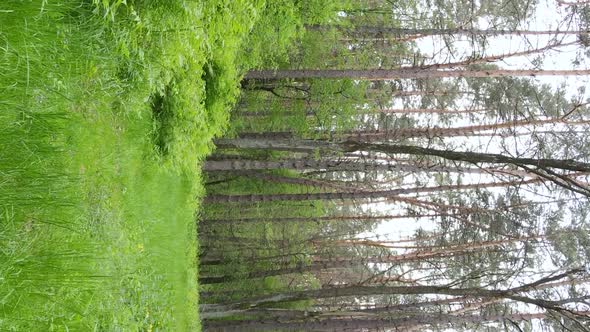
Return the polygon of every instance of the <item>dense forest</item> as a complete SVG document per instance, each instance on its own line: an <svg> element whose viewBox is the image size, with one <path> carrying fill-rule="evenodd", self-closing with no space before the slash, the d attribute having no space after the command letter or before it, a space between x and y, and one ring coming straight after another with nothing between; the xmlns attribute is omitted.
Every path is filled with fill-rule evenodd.
<svg viewBox="0 0 590 332"><path fill-rule="evenodd" d="M590 293L588 288L590 167L587 134L590 123L586 86L590 4L583 2L499 1L330 1L332 15L317 23L304 17L303 32L281 61L249 71L241 82L241 96L232 110L228 135L215 140L216 150L204 163L206 192L198 227L200 246L200 314L207 331L590 331ZM559 13L545 21L542 16L549 12Z"/></svg>
<svg viewBox="0 0 590 332"><path fill-rule="evenodd" d="M589 90L590 1L580 0L0 0L0 331L509 331L590 332L590 102Z"/></svg>

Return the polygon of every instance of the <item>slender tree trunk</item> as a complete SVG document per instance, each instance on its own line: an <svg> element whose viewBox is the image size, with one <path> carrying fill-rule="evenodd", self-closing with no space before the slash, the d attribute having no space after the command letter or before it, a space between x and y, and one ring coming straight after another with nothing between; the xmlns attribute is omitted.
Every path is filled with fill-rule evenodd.
<svg viewBox="0 0 590 332"><path fill-rule="evenodd" d="M386 114L468 114L484 112L489 112L489 109L462 109L458 110L452 109L442 109L422 108L418 108L414 109L410 108L403 108L399 109L395 108L389 109L380 109L374 112ZM369 114L374 111L368 111Z"/></svg>
<svg viewBox="0 0 590 332"><path fill-rule="evenodd" d="M232 202L237 203L249 202L253 203L260 202L289 201L306 201L321 200L372 199L386 197L395 197L403 195L421 193L428 193L446 191L475 189L488 188L503 187L515 185L521 185L541 182L544 179L538 178L529 180L516 182L511 181L507 182L499 182L475 184L438 186L434 187L410 188L376 191L329 192L319 193L293 194L257 194L235 195L211 195L204 198L204 203L228 203Z"/></svg>
<svg viewBox="0 0 590 332"><path fill-rule="evenodd" d="M551 36L558 35L585 35L590 34L590 31L582 30L573 31L569 30L560 31L558 30L500 30L486 29L438 28L401 28L377 26L356 26L352 28L341 26L317 25L306 25L306 29L310 30L323 31L334 28L341 29L348 32L372 35L394 34L395 35L420 35L424 36L445 35L468 35L491 36L514 35L547 35ZM573 3L568 4L578 4L583 2Z"/></svg>
<svg viewBox="0 0 590 332"><path fill-rule="evenodd" d="M359 109L356 114L432 114L468 114L484 112L489 112L489 109L463 109L459 110L449 109L416 108L389 108L387 109L378 109L374 110L368 109ZM241 112L237 115L247 117L265 117L270 115L270 112ZM316 113L312 110L305 113L297 112L280 112L281 116L295 116L297 115L314 116ZM239 137L246 138L253 138L251 137L244 137L242 132ZM295 136L289 132L288 137ZM245 133L252 136L255 133ZM284 131L282 135L286 135Z"/></svg>
<svg viewBox="0 0 590 332"><path fill-rule="evenodd" d="M207 160L204 164L202 169L209 172L222 171L263 170L270 170L289 169L302 171L307 170L349 171L366 172L379 171L402 172L415 172L422 168L434 172L465 172L470 173L470 168L457 168L434 165L415 165L395 163L390 164L368 161L349 160L343 159L339 160L321 159L323 160L307 159L293 159L273 161L262 161L247 159L235 159L233 160L217 160L211 161ZM476 174L482 172L474 169L473 169Z"/></svg>
<svg viewBox="0 0 590 332"><path fill-rule="evenodd" d="M515 129L520 127L537 126L556 124L562 124L570 126L586 125L590 124L590 121L585 120L577 121L570 121L559 118L549 118L551 119L525 120L512 121L500 123L476 125L446 128L397 128L392 130L354 131L347 131L341 135L347 139L365 142L388 140L396 140L412 138L426 138L431 139L437 137L454 137L475 135L479 133L492 130ZM292 139L296 136L293 132L245 132L238 134L241 139L267 139L271 140ZM317 135L326 135L321 131L317 131Z"/></svg>
<svg viewBox="0 0 590 332"><path fill-rule="evenodd" d="M335 257L321 258L323 257L314 258L314 262L346 262L355 261L360 259L364 262L369 263L396 263L426 259L440 257L448 257L458 253L463 253L468 251L472 251L495 247L518 242L527 242L531 240L542 238L542 236L532 236L505 240L489 241L456 245L434 248L425 248L404 254L393 254L365 257Z"/></svg>
<svg viewBox="0 0 590 332"><path fill-rule="evenodd" d="M204 226L218 224L234 224L245 223L262 222L285 223L313 223L335 221L365 221L407 219L434 218L448 215L446 214L415 214L409 215L385 215L381 216L365 215L328 216L320 217L285 217L267 218L263 217L259 218L246 218L224 219L205 219L201 221L200 226Z"/></svg>
<svg viewBox="0 0 590 332"><path fill-rule="evenodd" d="M414 164L396 162L394 163L349 159L332 160L328 159L319 160L313 159L293 159L273 161L269 161L245 159L228 159L226 160L207 160L203 166L203 170L208 172L227 171L258 170L268 170L289 169L301 171L310 170L322 170L325 172L372 172L376 171L393 172L411 172L458 173L481 174L507 175L522 177L531 176L526 172L512 169L457 167L442 166L432 163L428 163L422 162Z"/></svg>
<svg viewBox="0 0 590 332"><path fill-rule="evenodd" d="M417 326L440 326L445 327L460 326L469 323L510 322L528 321L546 317L546 313L522 313L506 315L457 315L441 313L430 314L426 313L414 313L401 311L396 313L392 312L389 317L355 316L354 313L346 312L326 318L317 318L313 315L298 320L281 318L281 316L272 319L273 312L268 309L262 319L256 319L232 321L217 320L219 321L206 320L203 325L207 331L313 331L339 332L346 331L390 331L401 332Z"/></svg>
<svg viewBox="0 0 590 332"><path fill-rule="evenodd" d="M400 68L391 70L383 69L368 69L364 70L346 69L308 69L260 70L254 70L247 73L243 79L248 80L300 79L345 79L368 80L418 79L423 78L429 79L436 78L486 78L509 77L563 76L577 76L590 75L590 70L532 70L524 69L518 70L498 69L476 70L467 69L455 70L421 69L423 68Z"/></svg>
<svg viewBox="0 0 590 332"><path fill-rule="evenodd" d="M425 91L421 90L400 90L398 91L394 91L391 96L394 97L405 97L420 96L418 97L427 96L442 97L446 96L457 95L473 95L474 93L470 91L459 91L439 90L441 91L429 90Z"/></svg>
<svg viewBox="0 0 590 332"><path fill-rule="evenodd" d="M293 274L314 273L318 273L322 271L334 269L345 269L364 266L370 263L404 263L417 261L429 258L441 258L467 254L467 249L460 251L450 251L447 253L438 253L430 255L416 255L410 256L398 255L366 257L337 257L332 259L320 260L315 260L309 265L298 264L297 266L270 270L262 270L248 273L244 275L234 274L229 274L218 276L199 276L199 284L203 285L224 283L243 280L272 277Z"/></svg>
<svg viewBox="0 0 590 332"><path fill-rule="evenodd" d="M353 297L386 295L423 295L427 294L440 295L472 297L487 298L502 298L524 303L534 305L547 309L555 309L560 302L526 297L519 294L544 284L563 279L563 278L582 273L582 269L575 269L550 277L545 277L533 282L514 288L503 290L479 288L455 288L444 286L350 286L312 290L308 290L288 292L240 300L231 304L238 307L247 306L252 308L275 304L295 301L319 299L342 297Z"/></svg>
<svg viewBox="0 0 590 332"><path fill-rule="evenodd" d="M550 168L573 171L584 172L590 172L590 163L583 162L567 159L533 158L529 158L513 157L500 154L444 150L407 145L366 143L351 141L336 143L308 140L269 141L269 140L239 140L218 140L224 144L236 148L250 148L257 149L282 150L296 149L299 146L305 148L310 148L313 152L317 149L345 152L367 151L380 152L391 155L404 154L418 156L434 156L449 160L466 162L474 164L486 163L495 164L509 164L517 166L524 165L533 167Z"/></svg>
<svg viewBox="0 0 590 332"><path fill-rule="evenodd" d="M317 151L336 150L338 147L332 143L321 141L319 141L294 139L280 140L258 139L218 139L214 141L216 146L220 148L247 149L261 149L281 151L299 152L308 153Z"/></svg>
<svg viewBox="0 0 590 332"><path fill-rule="evenodd" d="M491 63L513 57L528 56L530 55L542 53L555 48L562 47L570 46L578 44L578 41L574 41L576 42L564 43L558 42L549 44L543 47L530 49L528 50L508 53L497 55L484 56L476 58L472 58L466 59L462 61L437 64L423 65L422 68L427 69L435 69L454 68L468 66L478 64L484 64Z"/></svg>
<svg viewBox="0 0 590 332"><path fill-rule="evenodd" d="M334 241L325 242L326 245L331 246L342 246L346 247L359 246L368 246L380 248L395 249L417 249L416 251L404 254L403 256L408 255L407 257L414 255L425 255L436 254L436 252L451 252L459 250L486 248L521 241L527 241L541 237L534 237L515 238L507 240L489 241L474 243L442 246L444 245L428 246L424 245L416 246L404 246L394 245L398 241L374 241L366 239L332 240ZM402 257L399 255L393 255L397 257ZM414 242L418 240L413 240Z"/></svg>
<svg viewBox="0 0 590 332"><path fill-rule="evenodd" d="M511 129L519 127L534 126L553 124L580 125L585 125L590 124L590 121L566 121L560 118L555 119L527 120L512 121L501 123L478 125L449 128L402 128L389 131L362 131L345 133L343 136L350 140L357 140L363 142L386 140L406 139L411 138L424 138L431 139L437 137L448 137L469 136L484 131L507 129Z"/></svg>
<svg viewBox="0 0 590 332"><path fill-rule="evenodd" d="M235 148L241 148L264 149L282 151L289 151L295 149L300 149L307 152L321 150L346 152L367 151L380 152L391 155L404 154L416 156L433 156L442 158L447 160L460 161L476 164L484 163L497 164L525 165L533 167L552 168L564 170L584 172L590 171L590 163L583 162L567 159L533 158L529 158L513 157L500 154L444 150L407 145L367 143L352 141L337 143L309 140L293 140L277 141L249 139L237 139L235 140L217 140L220 144Z"/></svg>
<svg viewBox="0 0 590 332"><path fill-rule="evenodd" d="M388 154L403 154L427 156L436 156L448 160L461 161L476 164L484 163L499 164L528 165L533 167L552 168L572 171L585 172L590 171L590 163L582 162L571 160L540 158L526 158L514 157L498 154L443 150L413 146L401 145L377 144L366 143L348 142L348 146L347 151L371 151L382 152Z"/></svg>
<svg viewBox="0 0 590 332"><path fill-rule="evenodd" d="M450 257L490 248L521 241L528 241L539 237L527 237L507 240L491 241L452 246L436 250L416 251L405 254L394 254L364 257L331 257L327 258L315 257L311 265L304 266L302 265L280 269L257 271L242 275L205 276L199 278L199 284L214 284L230 282L240 280L260 278L298 273L308 273L337 268L347 268L361 266L371 263L371 264L378 263L396 264L422 260L426 259Z"/></svg>

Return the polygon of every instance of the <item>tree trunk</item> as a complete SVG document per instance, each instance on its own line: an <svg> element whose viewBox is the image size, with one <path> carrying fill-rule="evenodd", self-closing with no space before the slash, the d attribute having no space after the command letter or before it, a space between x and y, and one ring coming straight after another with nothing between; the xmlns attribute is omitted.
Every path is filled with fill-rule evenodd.
<svg viewBox="0 0 590 332"><path fill-rule="evenodd" d="M236 148L245 148L279 150L279 151L286 150L297 149L298 145L302 149L321 149L334 151L347 152L367 151L380 152L391 155L394 154L404 154L418 156L433 156L442 158L447 160L460 161L475 164L485 163L496 164L509 164L517 166L525 165L533 167L548 168L582 172L590 172L590 163L576 161L569 159L531 158L512 157L500 154L444 150L407 145L387 144L366 143L351 141L337 143L309 140L297 140L279 141L240 139L236 140L217 140L222 144Z"/></svg>
<svg viewBox="0 0 590 332"><path fill-rule="evenodd" d="M245 75L244 80L264 80L287 79L345 79L370 80L420 79L445 78L485 78L508 77L563 76L575 76L590 75L590 70L533 70L523 69L519 70L497 69L475 70L468 69L456 70L445 70L414 68L400 68L398 69L368 69L364 70L346 69L303 69L299 70L295 69L273 70L254 70L249 72Z"/></svg>
<svg viewBox="0 0 590 332"><path fill-rule="evenodd" d="M475 174L492 173L505 175L524 176L529 175L525 172L514 170L507 170L488 168L452 167L421 163L419 164L397 163L389 164L370 161L346 160L329 160L299 159L272 161L263 161L243 159L238 159L234 160L207 160L203 166L203 170L208 172L225 171L260 170L270 170L289 169L302 171L307 170L319 170L339 172L370 172L375 171L398 172L415 172L456 173L471 173Z"/></svg>
<svg viewBox="0 0 590 332"><path fill-rule="evenodd" d="M416 138L422 138L431 139L437 137L448 137L469 136L484 131L507 129L511 129L519 127L533 126L553 124L580 125L585 125L590 124L590 121L566 121L560 118L555 118L551 119L510 121L501 123L489 124L467 126L450 128L401 128L389 131L366 131L348 132L343 135L350 140L357 140L363 142Z"/></svg>
<svg viewBox="0 0 590 332"><path fill-rule="evenodd" d="M549 119L533 119L521 120L498 123L446 128L435 127L431 128L396 128L391 130L355 131L346 131L341 135L347 139L365 142L389 140L397 140L413 138L424 138L431 139L437 137L454 137L475 135L479 133L492 130L511 129L530 126L539 126L555 124L562 124L570 126L586 125L590 124L590 121L585 120L577 121L570 121L559 118L551 118ZM265 139L272 140L293 139L296 133L280 131L281 132L244 132L239 134L240 139ZM326 135L324 131L316 131L317 135Z"/></svg>
<svg viewBox="0 0 590 332"><path fill-rule="evenodd" d="M408 108L399 108L401 109L393 108L387 109L380 109L376 111L368 111L367 113L369 114L373 112L377 113L390 114L468 114L485 112L489 112L489 109L462 109L458 110L452 109L443 109L421 108L414 108L416 109Z"/></svg>
<svg viewBox="0 0 590 332"><path fill-rule="evenodd" d="M210 203L243 203L248 202L252 203L263 202L286 201L307 201L320 200L373 199L387 197L396 197L402 195L420 193L428 193L446 191L476 189L487 188L504 187L514 185L521 185L541 182L544 179L538 178L529 180L516 182L498 182L475 184L438 186L433 187L411 188L407 188L377 191L362 191L340 192L309 193L301 194L256 194L234 195L214 195L206 196L203 201L205 204Z"/></svg>
<svg viewBox="0 0 590 332"><path fill-rule="evenodd" d="M328 142L311 140L289 139L278 140L266 139L218 139L214 141L217 148L244 149L264 149L281 151L300 152L307 152L307 153L326 150L333 150L338 147L333 144Z"/></svg>
<svg viewBox="0 0 590 332"><path fill-rule="evenodd" d="M567 30L563 31L555 30L497 30L450 28L401 28L377 26L356 26L351 28L340 26L312 25L306 25L307 30L323 31L335 28L343 30L348 32L375 35L391 34L398 35L421 35L425 36L444 35L468 35L491 36L514 35L547 35L551 36L556 35L588 35L590 32L583 30L573 31Z"/></svg>
<svg viewBox="0 0 590 332"><path fill-rule="evenodd" d="M394 172L415 172L454 173L487 174L508 175L522 177L531 176L527 172L511 169L487 168L481 168L449 166L443 166L432 163L419 162L415 164L403 163L386 163L374 161L357 160L349 159L334 160L326 159L321 160L309 159L294 159L271 161L244 159L228 159L226 160L207 160L203 165L203 170L208 172L229 171L256 170L270 170L289 169L301 171L310 170L320 170L326 172L371 172L375 171Z"/></svg>
<svg viewBox="0 0 590 332"><path fill-rule="evenodd" d="M204 326L207 331L248 331L252 332L259 331L324 331L328 332L355 331L406 331L410 328L420 325L450 327L457 326L458 328L467 323L508 322L528 321L546 317L546 313L521 313L506 315L457 315L442 313L430 314L426 313L401 311L397 312L391 312L389 317L355 316L354 312L344 312L323 318L319 318L309 313L302 319L297 320L281 319L281 316L270 318L273 314L273 310L267 310L261 319L232 320L205 320Z"/></svg>
<svg viewBox="0 0 590 332"><path fill-rule="evenodd" d="M241 301L232 303L233 306L241 307L246 306L252 308L287 302L340 297L353 297L386 295L423 295L430 294L437 295L460 296L484 298L502 298L534 305L547 309L556 309L561 301L553 301L541 299L531 298L519 295L519 293L531 290L536 287L574 275L582 273L582 269L575 269L550 277L546 277L519 287L503 290L479 288L455 288L444 286L350 286L312 290L308 290L288 292L240 300Z"/></svg>
<svg viewBox="0 0 590 332"><path fill-rule="evenodd" d="M489 112L489 109L460 109L462 110L449 109L416 108L387 108L385 109L378 109L374 110L368 109L359 109L355 114L433 114L468 114L485 112ZM236 113L240 116L247 117L262 117L269 116L272 112L249 112L248 111ZM291 112L281 111L280 116L297 116L301 115L310 116L314 116L315 112L312 110L304 113L298 112ZM286 132L274 132L278 135L287 136ZM254 137L248 137L242 136L243 132L238 135L242 138L256 138ZM289 132L288 137L294 137L293 133ZM252 136L255 133L245 133ZM286 137L278 137L282 139Z"/></svg>
<svg viewBox="0 0 590 332"><path fill-rule="evenodd" d="M382 152L388 154L405 154L423 156L436 156L447 160L460 161L476 164L484 163L497 164L527 165L532 167L551 168L573 171L584 172L590 171L590 163L580 162L573 160L553 159L543 158L539 159L514 157L498 154L459 151L441 150L414 146L400 145L378 144L351 142L347 142L348 147L346 150L350 152L355 151L369 151Z"/></svg>
<svg viewBox="0 0 590 332"><path fill-rule="evenodd" d="M528 56L530 55L542 53L549 50L560 47L564 47L578 44L578 40L574 42L564 43L558 42L549 44L543 47L530 49L528 50L508 53L497 55L493 55L485 56L474 58L470 58L460 61L456 62L428 64L422 65L421 68L428 69L438 69L463 67L478 64L486 64L491 63L513 57Z"/></svg>
<svg viewBox="0 0 590 332"><path fill-rule="evenodd" d="M362 266L371 263L397 264L435 258L451 257L468 253L488 248L495 247L520 241L526 241L540 237L527 237L514 239L482 242L451 246L435 250L421 251L415 251L405 254L394 254L364 257L332 257L324 258L318 257L314 258L312 264L305 266L301 265L293 267L271 270L267 270L252 272L245 275L233 274L219 276L199 277L199 284L214 284L230 282L240 280L260 278L298 273L308 273L337 268L346 268Z"/></svg>
<svg viewBox="0 0 590 332"><path fill-rule="evenodd" d="M234 224L245 223L262 222L285 223L313 223L335 221L356 221L406 219L433 218L444 216L448 214L437 214L413 215L407 214L409 215L385 215L381 216L363 215L334 216L314 217L293 217L247 218L225 219L206 219L201 221L199 227L217 224Z"/></svg>
<svg viewBox="0 0 590 332"><path fill-rule="evenodd" d="M337 257L332 259L320 260L315 260L309 265L301 265L271 270L261 270L243 275L235 274L230 274L218 276L203 276L199 277L199 284L203 285L224 283L238 281L287 275L292 274L315 273L326 270L351 268L364 266L370 263L404 263L417 261L429 258L441 258L455 256L468 253L466 249L458 251L450 251L446 253L437 252L430 255L425 254L421 255L389 255L370 257Z"/></svg>

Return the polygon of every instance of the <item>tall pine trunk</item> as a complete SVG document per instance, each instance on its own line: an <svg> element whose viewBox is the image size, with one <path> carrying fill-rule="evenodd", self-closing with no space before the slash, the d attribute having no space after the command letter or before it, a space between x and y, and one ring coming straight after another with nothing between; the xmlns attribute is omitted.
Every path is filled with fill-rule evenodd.
<svg viewBox="0 0 590 332"><path fill-rule="evenodd" d="M264 80L287 79L346 79L369 80L421 79L440 78L485 78L508 77L563 76L577 76L590 75L590 70L534 70L522 69L518 70L500 69L473 70L469 69L453 70L423 69L425 68L400 68L398 69L366 69L362 70L352 69L293 69L271 70L256 70L248 72L243 79L248 80Z"/></svg>
<svg viewBox="0 0 590 332"><path fill-rule="evenodd" d="M497 182L476 184L456 185L448 185L431 187L413 188L406 188L376 191L360 191L338 192L311 193L299 194L256 194L234 195L212 195L205 197L204 203L244 203L248 202L252 203L263 202L286 201L305 201L322 200L371 199L387 197L395 197L403 195L421 193L428 193L446 191L474 189L504 187L518 184L521 185L541 182L544 179L538 178L524 181L512 182Z"/></svg>
<svg viewBox="0 0 590 332"><path fill-rule="evenodd" d="M473 35L486 36L519 35L536 35L538 36L547 35L551 36L556 35L589 35L590 31L580 30L566 30L562 31L558 30L505 30L483 29L444 28L401 28L378 26L355 26L351 28L340 26L318 25L306 25L306 30L325 31L335 28L352 33L368 35L382 35L386 34L401 35L420 35L424 36L447 35Z"/></svg>

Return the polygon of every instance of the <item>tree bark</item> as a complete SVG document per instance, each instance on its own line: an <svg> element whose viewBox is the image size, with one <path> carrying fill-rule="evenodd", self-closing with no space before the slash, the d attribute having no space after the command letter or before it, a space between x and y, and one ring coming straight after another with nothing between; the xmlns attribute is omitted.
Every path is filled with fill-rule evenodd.
<svg viewBox="0 0 590 332"><path fill-rule="evenodd" d="M529 120L510 121L501 123L477 125L449 128L401 128L389 131L368 131L346 132L343 136L350 140L357 140L363 142L416 138L425 138L430 139L438 137L448 137L469 136L481 132L493 130L510 129L520 127L546 125L554 124L577 125L589 125L590 121L567 121L560 118L555 118L551 119Z"/></svg>
<svg viewBox="0 0 590 332"><path fill-rule="evenodd" d="M415 164L403 163L383 163L372 161L346 160L347 159L336 160L322 159L324 160L306 159L294 159L271 161L244 159L230 159L226 160L207 160L203 165L203 170L208 172L229 171L256 170L271 170L288 169L301 171L308 170L320 170L341 172L370 172L374 171L397 172L420 172L451 173L494 174L519 176L521 177L529 175L525 172L516 170L487 168L453 167L422 163Z"/></svg>
<svg viewBox="0 0 590 332"><path fill-rule="evenodd" d="M205 219L200 222L200 227L203 226L218 224L235 224L244 223L263 222L286 223L304 223L338 221L349 221L382 220L405 219L434 218L443 216L447 216L447 214L436 214L412 215L408 214L406 215L385 215L381 216L363 215L332 216L314 217L275 217L247 218L225 219Z"/></svg>
<svg viewBox="0 0 590 332"><path fill-rule="evenodd" d="M214 284L230 282L240 280L260 278L298 273L308 273L337 268L347 268L379 263L390 264L396 264L417 261L426 259L451 257L484 249L503 245L521 241L527 241L538 238L534 237L519 238L506 240L492 241L451 246L435 250L418 250L405 254L393 254L364 257L332 257L324 258L318 257L314 258L311 265L290 267L286 268L251 272L245 275L240 275L232 274L219 276L199 277L199 284Z"/></svg>
<svg viewBox="0 0 590 332"><path fill-rule="evenodd" d="M281 151L297 149L304 150L308 152L320 149L343 152L372 151L393 155L398 154L404 154L418 156L433 156L442 158L447 160L460 161L475 164L485 163L496 164L526 165L534 167L552 168L564 170L584 172L590 171L590 163L583 162L567 159L533 158L512 157L500 154L482 153L476 152L444 150L407 145L389 144L367 143L352 141L337 143L309 140L281 140L277 141L248 139L240 139L230 140L216 140L221 144L235 148L244 148L278 150Z"/></svg>
<svg viewBox="0 0 590 332"><path fill-rule="evenodd" d="M437 156L447 160L460 161L476 164L485 163L498 164L526 165L535 167L550 168L573 171L584 172L590 171L590 163L576 161L568 159L530 158L513 157L499 154L484 153L461 151L440 150L432 148L426 148L414 146L402 145L377 144L353 142L347 142L348 147L346 150L350 152L355 151L371 151L382 152L388 154L400 154Z"/></svg>
<svg viewBox="0 0 590 332"><path fill-rule="evenodd" d="M288 292L253 298L245 299L232 303L233 306L241 307L246 306L251 308L286 302L341 297L354 297L384 295L423 295L427 294L487 298L502 298L534 305L547 309L556 309L558 301L553 301L526 297L518 294L533 289L536 287L574 275L582 273L582 269L573 269L555 276L545 277L538 280L521 286L503 290L479 288L455 288L444 286L350 286L312 290L308 290Z"/></svg>
<svg viewBox="0 0 590 332"><path fill-rule="evenodd" d="M457 315L442 313L431 314L402 311L390 313L390 317L355 316L354 312L344 312L339 315L323 318L317 318L309 313L301 319L297 320L293 319L269 318L273 314L273 310L267 310L263 316L267 318L230 321L216 320L205 320L204 326L207 331L325 331L333 332L350 331L380 331L384 330L400 332L418 325L452 327L456 325L470 323L502 322L507 321L511 322L528 321L546 317L546 313L522 313L506 315ZM245 312L237 312L240 314Z"/></svg>
<svg viewBox="0 0 590 332"><path fill-rule="evenodd" d="M386 34L405 35L422 35L426 36L441 35L470 35L491 36L514 35L585 35L590 34L590 31L580 30L575 31L567 30L563 31L555 30L509 30L477 29L447 28L401 28L377 26L356 26L351 29L346 27L336 26L335 27L346 31L374 35ZM306 29L311 30L320 31L331 30L335 26L318 25L306 25ZM565 4L578 4L587 2L571 2ZM559 0L560 4L566 2Z"/></svg>
<svg viewBox="0 0 590 332"><path fill-rule="evenodd" d="M283 201L305 201L322 200L373 199L387 197L395 197L408 194L461 190L488 188L503 187L514 185L521 185L542 182L543 178L538 178L516 182L498 182L475 184L438 186L434 187L411 188L407 188L377 191L361 191L339 192L310 193L300 194L256 194L234 195L214 195L206 196L203 200L204 203L248 203Z"/></svg>
<svg viewBox="0 0 590 332"><path fill-rule="evenodd" d="M531 70L525 69L519 70L497 69L475 70L468 69L456 70L447 70L412 68L401 68L397 69L368 69L364 70L346 69L322 69L318 70L312 69L254 70L249 72L245 75L244 80L264 80L287 79L346 79L369 80L383 80L433 78L486 78L509 77L563 76L577 76L590 75L590 70Z"/></svg>

